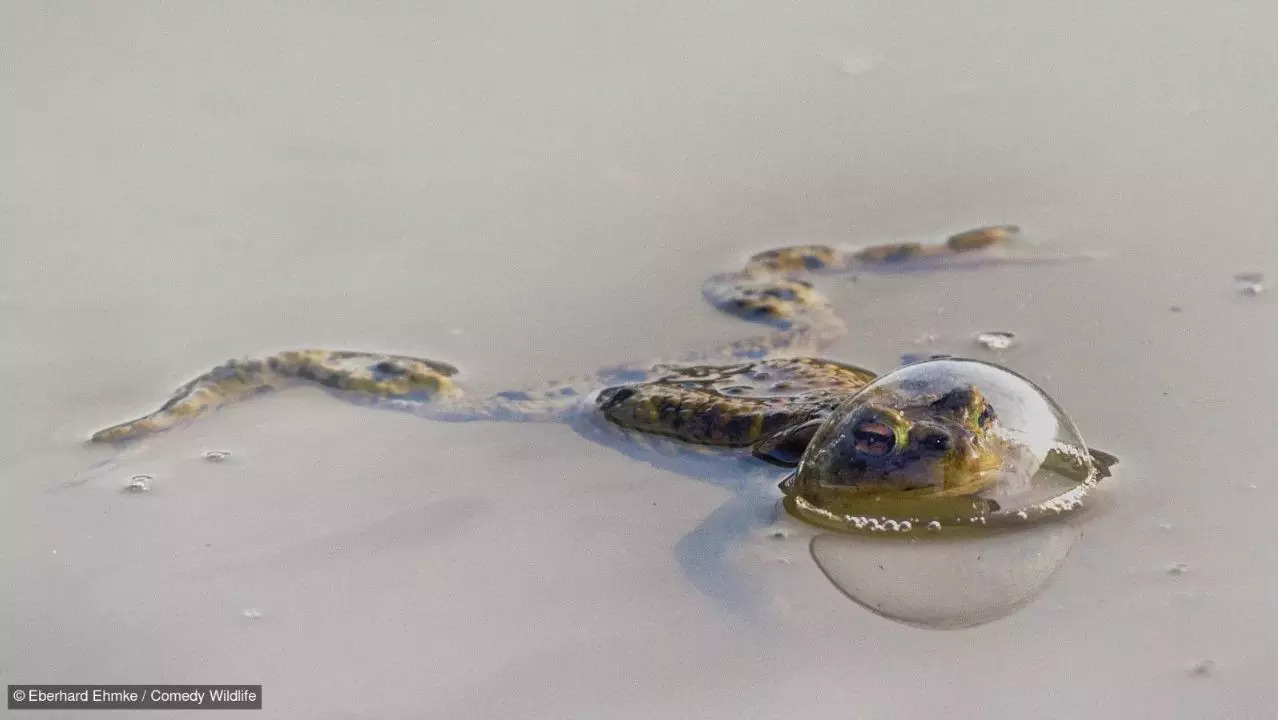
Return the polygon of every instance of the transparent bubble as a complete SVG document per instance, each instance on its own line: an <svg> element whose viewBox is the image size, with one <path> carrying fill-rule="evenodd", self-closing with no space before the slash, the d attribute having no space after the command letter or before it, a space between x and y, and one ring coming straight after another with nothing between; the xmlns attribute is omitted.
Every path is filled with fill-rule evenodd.
<svg viewBox="0 0 1280 720"><path fill-rule="evenodd" d="M1264 274L1256 272L1243 272L1235 275L1238 291L1247 295L1258 295L1265 289L1264 282Z"/></svg>
<svg viewBox="0 0 1280 720"><path fill-rule="evenodd" d="M877 379L841 405L817 431L804 452L795 475L783 484L785 506L793 516L828 529L853 532L908 533L959 527L990 528L1027 523L1076 509L1115 458L1091 455L1073 422L1052 399L1027 379L1001 367L980 361L949 358L915 363Z"/></svg>
<svg viewBox="0 0 1280 720"><path fill-rule="evenodd" d="M1028 604L1047 587L1082 532L1074 523L1044 523L1019 532L1012 531L919 538L900 543L893 538L827 532L811 539L811 556L829 580L849 598L879 615L908 625L932 629L957 629L984 624L1007 616Z"/></svg>
<svg viewBox="0 0 1280 720"><path fill-rule="evenodd" d="M137 493L145 493L150 491L154 479L152 475L141 474L132 476L124 488L126 492Z"/></svg>
<svg viewBox="0 0 1280 720"><path fill-rule="evenodd" d="M984 332L977 335L976 338L977 343L991 350L1003 350L1008 349L1013 346L1015 338L1014 334L1010 332L994 331L996 332Z"/></svg>

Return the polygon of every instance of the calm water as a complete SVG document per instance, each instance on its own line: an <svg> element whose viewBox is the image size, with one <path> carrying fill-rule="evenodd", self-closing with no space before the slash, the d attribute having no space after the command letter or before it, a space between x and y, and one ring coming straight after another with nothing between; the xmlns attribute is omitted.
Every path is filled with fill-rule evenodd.
<svg viewBox="0 0 1280 720"><path fill-rule="evenodd" d="M1275 4L1258 2L1077 3L1053 8L978 0L905 9L896 3L599 4L387 4L346 12L294 5L9 4L1 37L11 155L3 186L0 338L7 402L0 419L0 673L11 682L262 682L267 708L253 718L612 717L770 718L801 713L867 717L1270 717L1275 715L1276 407ZM1122 456L1123 465L1050 588L1016 615L970 630L936 633L890 622L846 600L813 564L803 538L733 533L761 502L588 442L563 425L437 425L297 391L231 409L121 456L81 444L90 431L152 407L185 379L230 356L307 345L389 350L455 362L479 389L511 386L743 336L750 329L702 304L698 283L761 248L800 241L866 242L925 238L992 222L1017 222L1049 247L1110 253L1095 264L832 281L827 287L854 329L831 355L886 370L905 352L949 352L999 360L1041 384L1070 411L1088 441ZM974 346L974 334L1015 331L1020 344L998 356ZM1271 282L1260 296L1239 295L1232 275L1258 270ZM690 569L687 538L698 527L711 566ZM120 492L136 473L154 475L151 493Z"/></svg>

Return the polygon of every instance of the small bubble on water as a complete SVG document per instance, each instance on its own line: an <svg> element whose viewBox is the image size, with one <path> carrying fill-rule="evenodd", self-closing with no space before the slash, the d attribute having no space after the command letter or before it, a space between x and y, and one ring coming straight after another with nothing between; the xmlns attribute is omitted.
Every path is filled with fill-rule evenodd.
<svg viewBox="0 0 1280 720"><path fill-rule="evenodd" d="M771 539L780 540L787 539L790 535L784 530L773 530L767 535Z"/></svg>
<svg viewBox="0 0 1280 720"><path fill-rule="evenodd" d="M1030 517L1026 511L1020 511L1017 513L1017 517L1022 520L1026 520Z"/></svg>
<svg viewBox="0 0 1280 720"><path fill-rule="evenodd" d="M942 526L940 522L936 520L929 522L926 527L929 531L933 532L937 532L941 530Z"/></svg>
<svg viewBox="0 0 1280 720"><path fill-rule="evenodd" d="M1195 676L1206 677L1212 675L1216 670L1216 663L1212 660L1207 659L1199 662L1192 666L1190 673Z"/></svg>
<svg viewBox="0 0 1280 720"><path fill-rule="evenodd" d="M228 451L222 450L210 450L203 453L203 457L206 461L213 462L222 462L230 458L232 454Z"/></svg>
<svg viewBox="0 0 1280 720"><path fill-rule="evenodd" d="M151 484L154 479L151 475L142 474L131 477L124 489L128 492L135 493L142 493L149 492L151 488Z"/></svg>
<svg viewBox="0 0 1280 720"><path fill-rule="evenodd" d="M1264 289L1264 275L1259 272L1243 272L1236 274L1234 278L1236 282L1237 289L1240 293L1248 295L1256 295L1261 293Z"/></svg>
<svg viewBox="0 0 1280 720"><path fill-rule="evenodd" d="M997 331L979 333L976 337L976 342L990 350L1004 350L1010 348L1014 343L1014 334L1010 332Z"/></svg>
<svg viewBox="0 0 1280 720"><path fill-rule="evenodd" d="M1166 568L1166 573L1172 575L1181 575L1186 573L1189 568L1187 564L1179 562L1172 564Z"/></svg>
<svg viewBox="0 0 1280 720"><path fill-rule="evenodd" d="M251 620L257 620L262 618L263 614L261 610L256 608L247 608L242 611L241 616L246 619Z"/></svg>

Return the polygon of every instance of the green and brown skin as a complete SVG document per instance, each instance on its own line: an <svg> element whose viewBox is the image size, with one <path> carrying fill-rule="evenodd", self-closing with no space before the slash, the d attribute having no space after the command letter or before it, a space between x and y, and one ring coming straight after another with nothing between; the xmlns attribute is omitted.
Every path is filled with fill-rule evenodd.
<svg viewBox="0 0 1280 720"><path fill-rule="evenodd" d="M331 350L286 351L264 358L233 360L185 384L155 413L96 432L91 440L106 443L130 441L175 427L213 408L271 390L299 384L317 384L353 401L394 406L438 420L566 420L580 413L596 414L614 427L634 434L664 437L693 447L750 449L755 456L778 465L795 465L813 433L841 402L873 380L875 372L812 356L845 332L844 322L805 276L916 262L949 262L990 256L1017 232L1016 227L1002 226L970 230L935 244L899 243L847 251L824 245L793 246L755 254L741 270L710 278L703 293L720 310L774 327L769 334L689 356L676 363L615 368L530 389L471 398L453 380L458 370L444 363L406 356ZM840 484L877 490L977 491L972 478L991 466L993 452L986 438L995 414L975 390L961 397L923 398L877 409L853 428L857 443L829 469Z"/></svg>

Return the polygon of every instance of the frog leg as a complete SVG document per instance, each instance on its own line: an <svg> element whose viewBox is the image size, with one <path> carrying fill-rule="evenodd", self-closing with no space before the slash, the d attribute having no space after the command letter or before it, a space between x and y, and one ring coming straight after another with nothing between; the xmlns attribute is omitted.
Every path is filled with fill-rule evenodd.
<svg viewBox="0 0 1280 720"><path fill-rule="evenodd" d="M310 383L350 396L389 401L416 402L457 397L461 394L451 377L458 371L453 366L435 361L396 355L311 349L281 352L267 357L231 360L184 384L155 412L99 431L91 436L92 442L113 443L131 440L170 429L218 407L270 391Z"/></svg>
<svg viewBox="0 0 1280 720"><path fill-rule="evenodd" d="M803 245L770 250L752 257L741 271L714 275L703 284L703 296L717 309L743 319L771 326L774 330L766 335L733 342L709 352L697 353L700 362L757 360L817 353L845 334L846 327L829 300L804 277L805 273L840 271L847 265L847 259L839 249L818 245Z"/></svg>
<svg viewBox="0 0 1280 720"><path fill-rule="evenodd" d="M847 249L826 245L796 245L769 250L752 256L740 271L715 275L704 284L704 296L718 309L744 319L773 326L771 334L732 343L711 353L699 353L701 358L735 361L764 359L819 353L848 330L829 300L806 279L805 275L959 267L977 264L1026 264L1081 259L1063 256L1049 257L1007 252L1016 246L1020 230L1015 226L1005 225L973 229L934 243L906 242Z"/></svg>
<svg viewBox="0 0 1280 720"><path fill-rule="evenodd" d="M885 244L858 248L846 251L851 270L902 272L917 270L948 269L1002 265L1049 265L1095 260L1103 256L1097 252L1040 254L1030 252L1019 227L1014 225L1000 225L979 228L952 235L944 241L935 243L910 242Z"/></svg>
<svg viewBox="0 0 1280 720"><path fill-rule="evenodd" d="M458 370L449 364L415 357L378 353L312 349L282 352L265 357L231 360L182 385L157 411L94 433L90 441L102 443L126 442L174 428L217 408L275 390L308 385L319 386L348 401L396 409L439 421L561 421L582 405L584 397L606 384L631 381L653 375L657 369L650 365L611 368L521 390L511 390L477 398L466 395L453 379Z"/></svg>

